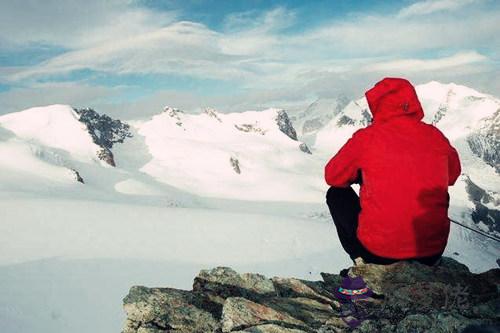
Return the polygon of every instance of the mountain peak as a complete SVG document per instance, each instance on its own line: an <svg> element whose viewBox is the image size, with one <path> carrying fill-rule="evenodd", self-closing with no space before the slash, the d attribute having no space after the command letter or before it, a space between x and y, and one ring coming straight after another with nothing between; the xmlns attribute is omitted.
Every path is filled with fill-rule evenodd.
<svg viewBox="0 0 500 333"><path fill-rule="evenodd" d="M417 91L426 95L432 96L433 93L437 96L448 94L453 94L462 97L473 96L478 98L482 98L488 96L480 92L467 86L458 84L452 82L448 83L444 83L437 81L433 80L423 84L418 85L415 87Z"/></svg>

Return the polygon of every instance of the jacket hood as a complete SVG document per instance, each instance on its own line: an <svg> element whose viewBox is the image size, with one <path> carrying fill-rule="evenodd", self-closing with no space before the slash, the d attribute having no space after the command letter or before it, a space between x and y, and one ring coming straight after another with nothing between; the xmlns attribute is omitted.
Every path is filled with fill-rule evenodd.
<svg viewBox="0 0 500 333"><path fill-rule="evenodd" d="M385 78L375 84L373 88L365 92L369 107L372 114L374 123L384 122L396 117L408 117L418 121L422 119L424 115L422 107L413 86L408 80L400 78Z"/></svg>

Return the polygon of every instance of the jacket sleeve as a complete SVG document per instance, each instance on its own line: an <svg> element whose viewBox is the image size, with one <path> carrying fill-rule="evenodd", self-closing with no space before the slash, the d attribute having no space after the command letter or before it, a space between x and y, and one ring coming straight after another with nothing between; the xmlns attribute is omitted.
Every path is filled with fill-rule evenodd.
<svg viewBox="0 0 500 333"><path fill-rule="evenodd" d="M326 183L334 187L347 187L354 183L358 178L358 172L360 168L359 162L361 150L361 139L358 131L353 135L330 160L325 167L324 175Z"/></svg>
<svg viewBox="0 0 500 333"><path fill-rule="evenodd" d="M461 173L461 165L459 157L457 152L455 148L450 145L450 151L448 155L448 180L449 178L448 184L449 186L454 185L454 184L458 178Z"/></svg>

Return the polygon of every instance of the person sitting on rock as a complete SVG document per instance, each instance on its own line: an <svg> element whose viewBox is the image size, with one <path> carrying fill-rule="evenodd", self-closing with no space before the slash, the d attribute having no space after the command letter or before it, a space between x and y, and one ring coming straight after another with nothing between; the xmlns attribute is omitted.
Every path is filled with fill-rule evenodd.
<svg viewBox="0 0 500 333"><path fill-rule="evenodd" d="M449 141L435 126L421 122L424 113L414 88L408 80L400 78L385 78L365 93L373 120L370 125L355 132L352 136L325 166L325 181L330 187L325 197L342 246L356 264L363 263L390 264L400 260L413 259L428 265L434 265L439 261L446 246L450 228L448 216L449 198L448 187L454 184L461 172L460 161L456 149L451 146ZM356 183L360 185L359 197L350 186Z"/></svg>

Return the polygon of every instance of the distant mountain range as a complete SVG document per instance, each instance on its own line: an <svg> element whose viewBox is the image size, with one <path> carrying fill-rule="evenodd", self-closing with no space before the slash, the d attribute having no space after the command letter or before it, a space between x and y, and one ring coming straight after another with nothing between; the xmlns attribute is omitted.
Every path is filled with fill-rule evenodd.
<svg viewBox="0 0 500 333"><path fill-rule="evenodd" d="M222 113L210 108L199 114L190 114L169 106L148 120L117 120L91 109L75 109L67 105L55 105L33 108L0 116L0 191L47 194L68 191L91 191L105 197L114 195L169 196L173 199L193 195L248 200L318 202L323 200L326 187L323 181L323 166L357 129L370 124L371 118L365 98L352 101L341 98L330 100L317 100L304 110L290 114L280 108L238 113ZM451 216L490 233L500 235L500 139L500 99L454 83L444 84L434 81L415 87L425 110L425 121L433 124L443 131L459 152L463 166L463 173L456 185L451 188Z"/></svg>

